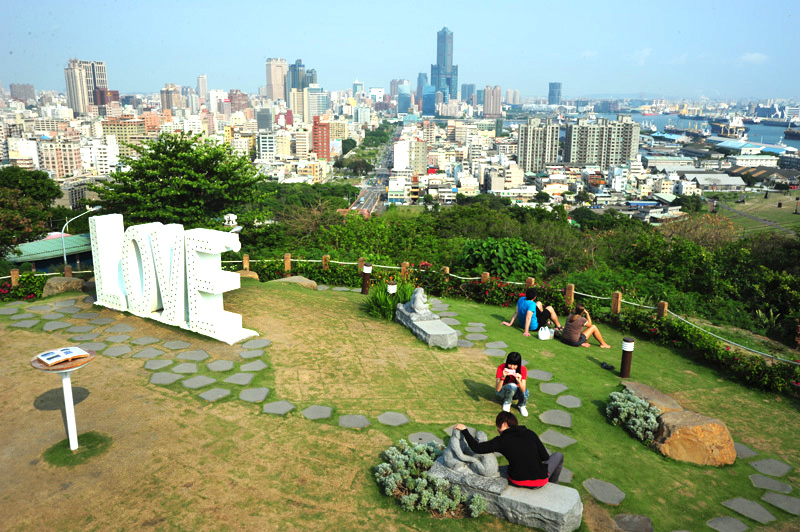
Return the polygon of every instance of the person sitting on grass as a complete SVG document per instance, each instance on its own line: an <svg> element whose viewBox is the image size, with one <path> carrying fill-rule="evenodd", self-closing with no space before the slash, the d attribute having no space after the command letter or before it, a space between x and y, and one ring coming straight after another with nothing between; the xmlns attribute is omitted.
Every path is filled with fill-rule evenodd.
<svg viewBox="0 0 800 532"><path fill-rule="evenodd" d="M512 413L503 411L497 415L495 423L499 436L488 441L480 443L475 440L463 424L456 424L453 428L461 431L471 450L476 453L483 454L499 452L506 458L509 464L507 472L508 482L513 486L536 489L545 485L549 482L557 483L563 466L564 457L562 453L558 452L549 455L543 444L535 432L523 426L518 425L518 421Z"/></svg>
<svg viewBox="0 0 800 532"><path fill-rule="evenodd" d="M535 301L537 294L537 290L532 287L527 289L525 294L518 299L514 314L509 322L502 321L502 324L506 326L513 326L515 322L522 327L524 336L530 336L530 331L535 331L539 328L537 317L537 309Z"/></svg>
<svg viewBox="0 0 800 532"><path fill-rule="evenodd" d="M583 304L578 303L575 308L575 312L569 315L566 321L561 337L561 341L567 345L589 347L592 345L586 340L593 336L599 343L601 348L610 348L611 346L604 341L599 330L596 325L592 324L591 318ZM584 326L589 327L583 331Z"/></svg>
<svg viewBox="0 0 800 532"><path fill-rule="evenodd" d="M510 352L505 363L499 365L496 372L496 394L502 401L502 411L509 412L513 399L518 400L518 407L522 416L527 418L528 414L526 406L529 395L529 391L526 386L527 374L527 370L522 364L521 354L517 352Z"/></svg>

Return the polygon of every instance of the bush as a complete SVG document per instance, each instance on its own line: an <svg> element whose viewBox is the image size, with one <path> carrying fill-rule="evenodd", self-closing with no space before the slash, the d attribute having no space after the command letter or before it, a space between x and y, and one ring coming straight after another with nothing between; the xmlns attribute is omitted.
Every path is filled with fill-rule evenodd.
<svg viewBox="0 0 800 532"><path fill-rule="evenodd" d="M461 266L474 272L488 271L512 281L521 281L530 276L536 276L544 267L544 258L541 252L520 238L491 238L468 240L464 247Z"/></svg>
<svg viewBox="0 0 800 532"><path fill-rule="evenodd" d="M392 496L398 499L402 508L407 511L428 511L436 517L462 517L468 515L475 518L486 510L486 500L480 495L469 496L461 491L460 487L451 485L446 479L429 476L428 472L436 459L442 454L443 446L435 443L411 445L405 440L400 440L397 446L392 446L382 453L383 462L374 468L374 477L387 496Z"/></svg>
<svg viewBox="0 0 800 532"><path fill-rule="evenodd" d="M631 434L639 440L649 444L653 441L658 425L657 417L660 413L658 409L652 406L646 401L634 395L628 390L620 392L612 392L609 397L609 402L606 408L606 414L613 425L621 425Z"/></svg>
<svg viewBox="0 0 800 532"><path fill-rule="evenodd" d="M48 279L48 276L37 276L32 273L22 273L19 278L19 283L17 287L12 287L10 281L3 281L0 284L0 301L25 300L29 300L41 297L45 285Z"/></svg>
<svg viewBox="0 0 800 532"><path fill-rule="evenodd" d="M369 315L391 321L393 320L396 307L398 303L403 304L411 300L411 297L415 288L413 284L400 281L397 285L397 292L394 294L389 294L387 290L387 283L382 281L372 285L370 289L368 298L364 304L365 308Z"/></svg>

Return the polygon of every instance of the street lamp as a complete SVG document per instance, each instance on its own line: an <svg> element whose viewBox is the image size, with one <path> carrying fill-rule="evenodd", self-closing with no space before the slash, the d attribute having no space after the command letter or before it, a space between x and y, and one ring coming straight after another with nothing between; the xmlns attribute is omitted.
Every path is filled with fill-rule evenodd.
<svg viewBox="0 0 800 532"><path fill-rule="evenodd" d="M62 246L63 257L65 267L67 264L67 258L66 254L64 236L64 232L69 223L74 220L89 213L98 211L103 207L99 206L96 206L84 212L79 215L68 220L66 222L62 228L61 234Z"/></svg>

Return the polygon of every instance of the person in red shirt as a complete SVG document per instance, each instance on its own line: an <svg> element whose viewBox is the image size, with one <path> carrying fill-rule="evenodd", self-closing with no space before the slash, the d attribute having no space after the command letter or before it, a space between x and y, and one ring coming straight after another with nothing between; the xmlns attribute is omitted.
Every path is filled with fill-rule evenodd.
<svg viewBox="0 0 800 532"><path fill-rule="evenodd" d="M523 417L528 417L528 412L526 406L529 395L526 384L527 378L527 370L522 364L522 359L520 353L516 352L510 352L505 363L499 365L496 372L496 394L503 401L502 411L509 412L513 400L517 399L520 412Z"/></svg>
<svg viewBox="0 0 800 532"><path fill-rule="evenodd" d="M512 486L531 488L539 488L550 482L557 483L563 466L564 457L562 453L558 452L549 455L537 434L533 431L523 426L519 426L516 417L509 412L500 412L496 418L496 427L500 435L488 441L480 443L475 440L463 424L456 424L453 429L460 430L472 451L481 454L500 452L508 461L507 479Z"/></svg>

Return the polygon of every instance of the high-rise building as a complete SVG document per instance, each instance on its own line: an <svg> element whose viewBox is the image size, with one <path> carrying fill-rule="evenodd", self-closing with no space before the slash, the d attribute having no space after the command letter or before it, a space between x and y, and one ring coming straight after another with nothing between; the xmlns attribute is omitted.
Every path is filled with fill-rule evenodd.
<svg viewBox="0 0 800 532"><path fill-rule="evenodd" d="M475 95L475 88L476 88L475 84L461 84L461 100L469 103L473 95Z"/></svg>
<svg viewBox="0 0 800 532"><path fill-rule="evenodd" d="M433 85L426 85L423 87L422 110L422 114L426 116L435 116L436 112L435 108L436 101L436 97L437 91Z"/></svg>
<svg viewBox="0 0 800 532"><path fill-rule="evenodd" d="M549 82L548 105L560 105L561 103L562 95L561 97L562 83L560 82Z"/></svg>
<svg viewBox="0 0 800 532"><path fill-rule="evenodd" d="M409 81L404 79L393 79L390 83L390 95L391 99L396 99L398 95L398 87L405 84L409 84Z"/></svg>
<svg viewBox="0 0 800 532"><path fill-rule="evenodd" d="M32 84L22 84L10 83L10 94L12 99L15 99L26 103L30 100L36 101L36 97L34 87Z"/></svg>
<svg viewBox="0 0 800 532"><path fill-rule="evenodd" d="M559 141L559 125L550 119L529 118L526 124L521 125L519 129L519 136L517 153L519 166L523 172L539 172L548 164L557 162Z"/></svg>
<svg viewBox="0 0 800 532"><path fill-rule="evenodd" d="M234 112L243 111L249 107L249 99L247 94L238 89L234 89L229 92L229 97L231 104L231 111Z"/></svg>
<svg viewBox="0 0 800 532"><path fill-rule="evenodd" d="M67 104L77 116L86 114L89 103L88 91L85 71L77 59L71 59L65 69Z"/></svg>
<svg viewBox="0 0 800 532"><path fill-rule="evenodd" d="M422 102L423 91L423 87L428 84L429 80L428 79L428 73L418 73L417 85L416 90L416 97L418 101Z"/></svg>
<svg viewBox="0 0 800 532"><path fill-rule="evenodd" d="M312 151L317 154L317 158L328 160L330 159L330 125L326 122L322 122L319 116L313 116L312 139Z"/></svg>
<svg viewBox="0 0 800 532"><path fill-rule="evenodd" d="M411 105L411 87L407 80L405 83L398 86L397 104L397 113L408 113L409 109Z"/></svg>
<svg viewBox="0 0 800 532"><path fill-rule="evenodd" d="M616 121L601 118L594 122L590 122L585 119L579 119L577 124L571 124L567 126L565 141L564 158L565 162L578 165L597 165L604 169L612 165L626 164L630 160L635 159L638 152L638 146L640 127L630 116L619 115Z"/></svg>
<svg viewBox="0 0 800 532"><path fill-rule="evenodd" d="M289 97L287 101L291 110L292 110L293 116L296 121L303 121L305 113L304 106L304 97L303 91L293 88L290 91Z"/></svg>
<svg viewBox="0 0 800 532"><path fill-rule="evenodd" d="M208 93L207 78L208 77L204 74L197 77L197 93L199 98L205 102Z"/></svg>
<svg viewBox="0 0 800 532"><path fill-rule="evenodd" d="M502 91L500 86L496 86L493 88L487 85L484 90L484 111L483 113L485 118L498 118L502 116Z"/></svg>
<svg viewBox="0 0 800 532"><path fill-rule="evenodd" d="M485 100L485 96L484 91L483 89L477 89L476 92L476 104L479 105L483 105Z"/></svg>
<svg viewBox="0 0 800 532"><path fill-rule="evenodd" d="M315 116L320 116L329 108L329 93L317 84L312 84L303 89L303 122L308 124L312 123Z"/></svg>
<svg viewBox="0 0 800 532"><path fill-rule="evenodd" d="M317 73L315 69L310 69L306 72L305 77L305 85L306 87L312 84L317 84L318 82L317 77Z"/></svg>
<svg viewBox="0 0 800 532"><path fill-rule="evenodd" d="M443 91L443 87L447 87L450 95L456 96L458 92L458 66L453 64L453 32L445 27L437 33L437 63L431 66L431 83L437 91Z"/></svg>
<svg viewBox="0 0 800 532"><path fill-rule="evenodd" d="M80 176L82 168L81 151L80 152L81 144L79 139L69 140L56 139L48 140L42 139L37 142L38 146L40 164L40 168L51 171L58 178L63 178L79 174Z"/></svg>
<svg viewBox="0 0 800 532"><path fill-rule="evenodd" d="M174 84L167 83L160 91L161 109L164 110L171 110L179 107L180 89Z"/></svg>
<svg viewBox="0 0 800 532"><path fill-rule="evenodd" d="M294 64L288 65L284 90L286 95L285 99L288 103L292 88L293 89L297 89L302 93L303 88L306 86L306 77L305 66L302 62L302 59L297 59Z"/></svg>
<svg viewBox="0 0 800 532"><path fill-rule="evenodd" d="M88 61L82 60L78 62L84 70L86 75L86 79L89 105L98 105L94 100L94 89L108 89L106 66L104 61Z"/></svg>
<svg viewBox="0 0 800 532"><path fill-rule="evenodd" d="M427 173L428 163L428 157L427 142L417 139L411 141L409 153L410 159L410 166L413 173L419 175L424 175Z"/></svg>
<svg viewBox="0 0 800 532"><path fill-rule="evenodd" d="M256 116L257 126L260 131L272 131L274 127L275 118L272 109L261 109L256 112Z"/></svg>
<svg viewBox="0 0 800 532"><path fill-rule="evenodd" d="M281 58L268 58L266 62L266 98L276 101L282 99L286 100L285 85L288 70L286 60Z"/></svg>
<svg viewBox="0 0 800 532"><path fill-rule="evenodd" d="M353 83L353 97L359 99L365 91L364 87L364 83L356 79Z"/></svg>

